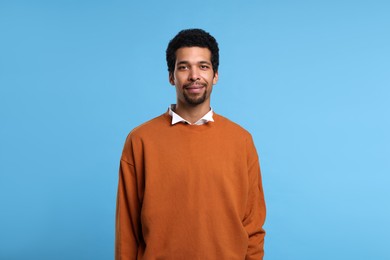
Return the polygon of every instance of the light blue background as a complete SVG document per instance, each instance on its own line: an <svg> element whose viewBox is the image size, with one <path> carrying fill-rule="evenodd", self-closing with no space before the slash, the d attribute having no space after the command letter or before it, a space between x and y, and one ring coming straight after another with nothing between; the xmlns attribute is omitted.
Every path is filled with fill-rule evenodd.
<svg viewBox="0 0 390 260"><path fill-rule="evenodd" d="M216 37L220 45L220 81L214 88L212 103L214 109L245 127L252 133L260 156L268 213L266 225L266 259L270 260L389 259L390 225L390 120L390 1L211 1L205 2L148 0L144 1L2 1L0 7L0 259L12 260L21 259L113 259L115 209L118 163L123 144L128 132L137 125L166 111L169 104L175 102L175 90L168 82L165 54L167 43L182 28L202 27Z"/></svg>

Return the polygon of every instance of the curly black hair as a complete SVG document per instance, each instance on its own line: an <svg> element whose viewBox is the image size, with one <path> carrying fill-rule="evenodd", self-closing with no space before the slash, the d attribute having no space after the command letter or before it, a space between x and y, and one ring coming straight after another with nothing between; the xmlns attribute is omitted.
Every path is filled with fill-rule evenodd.
<svg viewBox="0 0 390 260"><path fill-rule="evenodd" d="M214 72L218 72L219 60L219 49L218 44L215 38L207 32L201 29L186 29L179 32L169 43L166 52L166 59L169 73L173 73L175 68L176 56L176 52L179 48L184 47L204 47L209 49L211 53L211 61Z"/></svg>

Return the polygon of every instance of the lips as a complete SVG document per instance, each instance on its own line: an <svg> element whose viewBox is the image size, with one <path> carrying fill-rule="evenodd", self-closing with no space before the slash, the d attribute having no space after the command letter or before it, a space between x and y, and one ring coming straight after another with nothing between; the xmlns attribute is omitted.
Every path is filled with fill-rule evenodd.
<svg viewBox="0 0 390 260"><path fill-rule="evenodd" d="M189 85L188 85L184 87L187 92L195 94L203 92L202 91L204 87L205 89L206 85L202 84L191 84Z"/></svg>
<svg viewBox="0 0 390 260"><path fill-rule="evenodd" d="M195 84L191 83L193 84L188 84L183 87L186 89L200 89L207 86L205 85L207 84L198 84L200 83Z"/></svg>

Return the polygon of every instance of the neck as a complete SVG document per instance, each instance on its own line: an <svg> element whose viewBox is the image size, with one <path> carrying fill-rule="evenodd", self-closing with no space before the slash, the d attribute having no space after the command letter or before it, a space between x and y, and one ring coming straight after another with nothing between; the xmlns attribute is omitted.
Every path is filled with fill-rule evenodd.
<svg viewBox="0 0 390 260"><path fill-rule="evenodd" d="M175 110L175 112L183 118L188 121L192 124L196 122L201 118L207 113L210 111L210 102L205 102L201 104L193 106L177 102Z"/></svg>

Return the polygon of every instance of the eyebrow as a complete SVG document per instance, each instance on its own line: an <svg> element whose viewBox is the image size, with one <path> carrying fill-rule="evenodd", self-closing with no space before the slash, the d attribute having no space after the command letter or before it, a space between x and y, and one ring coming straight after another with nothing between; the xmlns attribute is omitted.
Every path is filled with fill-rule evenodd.
<svg viewBox="0 0 390 260"><path fill-rule="evenodd" d="M211 65L211 62L209 61L200 61L196 63L199 64L207 64ZM185 60L178 62L177 65L184 64L190 64L190 62Z"/></svg>

